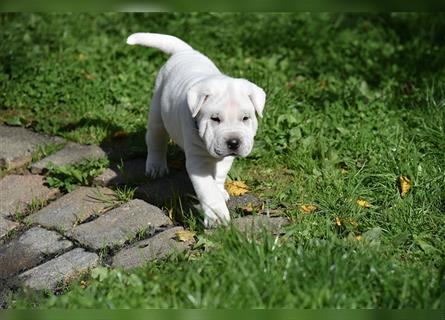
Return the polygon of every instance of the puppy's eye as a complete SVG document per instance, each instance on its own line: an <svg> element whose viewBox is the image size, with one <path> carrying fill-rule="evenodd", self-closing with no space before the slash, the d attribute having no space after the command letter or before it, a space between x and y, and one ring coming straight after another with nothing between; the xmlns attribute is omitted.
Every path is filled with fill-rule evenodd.
<svg viewBox="0 0 445 320"><path fill-rule="evenodd" d="M211 120L215 122L220 123L221 120L220 119L218 116L213 116L212 115Z"/></svg>
<svg viewBox="0 0 445 320"><path fill-rule="evenodd" d="M246 121L250 119L248 116L244 116L243 119L243 121Z"/></svg>

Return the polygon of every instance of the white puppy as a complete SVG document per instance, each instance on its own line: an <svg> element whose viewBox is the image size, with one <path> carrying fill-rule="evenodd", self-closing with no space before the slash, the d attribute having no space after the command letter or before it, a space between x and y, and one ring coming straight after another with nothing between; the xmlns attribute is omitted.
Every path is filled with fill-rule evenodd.
<svg viewBox="0 0 445 320"><path fill-rule="evenodd" d="M205 215L204 226L209 227L219 223L227 223L231 219L225 202L230 198L224 187L225 179L235 156L247 156L251 151L258 124L255 115L262 116L266 96L263 90L247 80L232 78L221 73L209 59L178 38L172 36L152 33L135 33L126 40L131 46L136 44L155 48L172 55L158 74L149 114L149 120L146 138L148 153L146 164L146 175L152 178L160 177L168 173L166 157L168 135L184 150L186 158L186 168Z"/></svg>

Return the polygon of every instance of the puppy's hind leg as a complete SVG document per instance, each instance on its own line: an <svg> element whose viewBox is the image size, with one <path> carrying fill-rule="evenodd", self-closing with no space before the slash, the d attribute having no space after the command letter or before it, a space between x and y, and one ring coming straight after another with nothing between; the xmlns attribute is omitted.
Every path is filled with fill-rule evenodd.
<svg viewBox="0 0 445 320"><path fill-rule="evenodd" d="M147 155L145 175L154 179L168 174L167 159L166 160L168 135L163 123L161 115L160 96L159 91L156 91L153 97L149 114L148 125L146 136L146 141L148 153Z"/></svg>

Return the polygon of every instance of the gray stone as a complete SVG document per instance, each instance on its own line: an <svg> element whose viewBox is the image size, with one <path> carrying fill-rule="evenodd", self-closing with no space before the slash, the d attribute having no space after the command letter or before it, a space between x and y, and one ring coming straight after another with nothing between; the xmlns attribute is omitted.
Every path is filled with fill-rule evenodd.
<svg viewBox="0 0 445 320"><path fill-rule="evenodd" d="M288 219L284 217L269 217L266 215L251 215L233 219L232 222L233 226L239 229L239 230L248 234L255 233L259 232L263 230L267 230L273 234L277 234L281 232L282 228L290 223Z"/></svg>
<svg viewBox="0 0 445 320"><path fill-rule="evenodd" d="M46 206L31 216L27 217L25 221L38 224L48 228L53 228L65 232L70 230L76 225L81 223L89 218L93 215L97 215L101 214L114 205L114 192L107 188L78 187L72 192L67 194Z"/></svg>
<svg viewBox="0 0 445 320"><path fill-rule="evenodd" d="M128 269L143 265L147 262L157 259L161 259L171 254L182 252L188 249L193 242L182 242L176 239L176 232L185 230L181 227L174 227L160 233L148 239L138 242L131 246L120 251L113 257L112 266L115 267L121 267L125 269Z"/></svg>
<svg viewBox="0 0 445 320"><path fill-rule="evenodd" d="M0 217L4 217L13 215L17 212L23 212L27 207L30 204L34 201L46 201L55 197L59 193L58 189L49 188L44 185L44 177L37 175L9 175L0 180Z"/></svg>
<svg viewBox="0 0 445 320"><path fill-rule="evenodd" d="M13 294L13 292L11 289L7 288L6 283L4 283L1 279L0 281L0 310L2 309L6 309L8 308L8 304L7 304Z"/></svg>
<svg viewBox="0 0 445 320"><path fill-rule="evenodd" d="M0 216L0 240L2 239L12 231L18 227L19 225L19 223L8 220Z"/></svg>
<svg viewBox="0 0 445 320"><path fill-rule="evenodd" d="M158 205L170 205L175 196L183 198L188 198L188 194L194 196L195 194L193 187L186 171L181 171L159 179L153 180L141 186L136 189L136 195L141 198L149 202Z"/></svg>
<svg viewBox="0 0 445 320"><path fill-rule="evenodd" d="M116 137L106 140L102 142L101 146L107 154L109 159L119 161L123 159L132 159L140 157L145 157L147 153L147 148L145 142L145 132L140 132L136 133L131 133L124 137ZM119 132L116 132L112 135L119 135ZM128 133L122 132L125 136Z"/></svg>
<svg viewBox="0 0 445 320"><path fill-rule="evenodd" d="M153 231L163 226L170 225L171 221L164 213L163 211L141 200L136 199L106 213L95 220L78 226L73 229L69 233L69 235L84 245L96 250L103 248L119 246L134 238L139 232L148 230Z"/></svg>
<svg viewBox="0 0 445 320"><path fill-rule="evenodd" d="M135 184L149 180L145 175L145 159L136 159L123 162L122 165L116 164L107 169L100 175L93 180L94 185L105 186L115 185L130 184Z"/></svg>
<svg viewBox="0 0 445 320"><path fill-rule="evenodd" d="M255 209L260 210L262 206L263 202L252 194L244 194L246 195L238 196L237 197L231 196L231 197L227 203L229 210L242 209L245 211L248 210Z"/></svg>
<svg viewBox="0 0 445 320"><path fill-rule="evenodd" d="M97 159L101 158L106 157L106 153L101 147L94 145L83 145L71 142L68 142L64 148L53 154L31 165L31 173L42 173L47 167L50 162L56 166L61 166L77 164L87 160L93 159Z"/></svg>
<svg viewBox="0 0 445 320"><path fill-rule="evenodd" d="M80 248L76 248L62 255L23 273L18 276L18 282L22 285L36 290L51 289L56 289L59 284L63 286L68 284L68 283L97 265L99 261L98 255L94 253L88 252Z"/></svg>
<svg viewBox="0 0 445 320"><path fill-rule="evenodd" d="M0 125L0 168L4 168L11 169L23 166L30 162L32 157L32 154L38 150L38 147L52 143L64 143L63 139L56 137L52 137L38 133L19 127L13 127Z"/></svg>
<svg viewBox="0 0 445 320"><path fill-rule="evenodd" d="M1 247L0 248L0 279L5 279L23 270L33 267L47 258L51 256L71 248L72 244L70 241L66 240L59 234L53 231L46 230L39 227L34 227L26 232L18 238Z"/></svg>

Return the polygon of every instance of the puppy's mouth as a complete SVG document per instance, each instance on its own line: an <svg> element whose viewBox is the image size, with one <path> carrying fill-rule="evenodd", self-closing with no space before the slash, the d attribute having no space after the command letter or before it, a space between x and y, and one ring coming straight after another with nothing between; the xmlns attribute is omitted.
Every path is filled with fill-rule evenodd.
<svg viewBox="0 0 445 320"><path fill-rule="evenodd" d="M214 148L214 153L218 156L216 157L223 158L229 156L238 156L240 155L236 152L223 152L219 150L215 149Z"/></svg>

